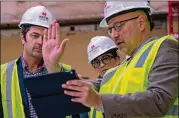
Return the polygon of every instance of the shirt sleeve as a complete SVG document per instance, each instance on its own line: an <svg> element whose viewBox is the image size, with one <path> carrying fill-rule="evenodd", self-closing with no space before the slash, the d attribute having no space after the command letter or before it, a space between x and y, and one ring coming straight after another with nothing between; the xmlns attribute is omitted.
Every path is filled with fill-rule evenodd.
<svg viewBox="0 0 179 118"><path fill-rule="evenodd" d="M149 74L149 85L146 91L144 92L139 92L132 94L119 95L112 94L114 95L108 94L102 94L102 100L104 109L105 117L110 117L114 115L126 114L128 116L158 117L164 116L167 112L178 96L178 82L179 64L178 59L179 51L178 46L179 48L179 43L173 40L165 40L162 44L157 54L156 58Z"/></svg>

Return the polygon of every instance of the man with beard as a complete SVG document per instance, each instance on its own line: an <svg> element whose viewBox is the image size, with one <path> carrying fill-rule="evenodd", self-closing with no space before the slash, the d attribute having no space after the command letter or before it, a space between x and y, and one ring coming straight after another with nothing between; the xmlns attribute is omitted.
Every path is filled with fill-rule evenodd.
<svg viewBox="0 0 179 118"><path fill-rule="evenodd" d="M162 117L164 116L173 118L174 117L178 117L178 86L178 64L179 66L178 59L179 50L178 47L178 40L169 35L160 38L158 37L150 37L150 33L153 28L153 25L150 14L151 12L151 8L147 2L143 1L134 2L134 1L125 2L119 1L107 1L104 6L104 18L100 24L101 27L107 27L109 33L121 51L125 52L131 57L129 58L118 66L110 70L104 75L101 83L99 92L95 91L92 84L86 81L80 80L71 80L61 86L69 90L64 90L64 93L71 96L76 97L71 100L74 102L79 102L89 107L93 107L97 110L89 117L94 118L104 118L99 114L103 113L106 118L137 117Z"/></svg>

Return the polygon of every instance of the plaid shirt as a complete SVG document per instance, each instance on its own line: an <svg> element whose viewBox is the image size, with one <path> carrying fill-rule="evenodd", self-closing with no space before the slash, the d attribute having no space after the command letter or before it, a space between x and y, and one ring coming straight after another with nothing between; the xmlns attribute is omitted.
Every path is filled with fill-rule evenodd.
<svg viewBox="0 0 179 118"><path fill-rule="evenodd" d="M23 72L23 76L24 78L40 75L49 73L48 72L46 68L44 62L43 64L40 68L39 66L36 71L32 73L33 72L30 72L28 67L23 58L21 56L22 64ZM29 107L30 118L38 118L33 106L32 105L31 101L31 97L28 91L26 89L28 99Z"/></svg>

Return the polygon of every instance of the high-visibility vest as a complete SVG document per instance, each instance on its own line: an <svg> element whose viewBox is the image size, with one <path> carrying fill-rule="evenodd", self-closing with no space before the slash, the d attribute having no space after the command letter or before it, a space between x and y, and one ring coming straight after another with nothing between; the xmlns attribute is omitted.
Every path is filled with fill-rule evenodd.
<svg viewBox="0 0 179 118"><path fill-rule="evenodd" d="M129 93L133 93L146 91L146 90L148 87L148 79L150 70L153 64L160 46L161 46L162 42L167 39L175 40L178 41L172 37L168 35L157 40L155 40L148 42L140 48L134 56L130 61L126 61L122 64L117 67L114 68L109 70L105 75L102 82L101 81L100 93L103 94L118 94L123 95ZM178 97L174 104L169 111L166 116L167 118L172 117L170 118L178 117ZM103 118L102 113L99 111L95 110L95 112L93 113L91 118Z"/></svg>
<svg viewBox="0 0 179 118"><path fill-rule="evenodd" d="M2 100L2 104L3 108L4 118L25 118L25 116L23 102L20 89L19 80L18 76L17 63L16 65L17 60L14 60L10 62L5 64L1 65L1 79L0 84L1 88ZM71 70L71 66L70 66L63 64L62 65L63 69L66 70ZM66 118L71 118L71 116L67 116Z"/></svg>

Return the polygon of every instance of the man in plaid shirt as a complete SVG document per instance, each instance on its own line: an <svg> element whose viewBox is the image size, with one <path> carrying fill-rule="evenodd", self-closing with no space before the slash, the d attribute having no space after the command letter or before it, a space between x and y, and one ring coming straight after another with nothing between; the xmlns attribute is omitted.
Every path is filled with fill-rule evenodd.
<svg viewBox="0 0 179 118"><path fill-rule="evenodd" d="M23 84L23 79L34 76L50 73L54 72L63 71L63 66L59 65L60 58L64 50L66 43L69 39L61 40L59 37L59 24L54 20L52 20L52 14L43 6L36 6L27 10L23 15L19 26L21 29L20 37L23 47L23 52L20 58L12 61L5 64L1 65L1 72L0 91L5 94L0 94L1 99L0 102L0 116L1 118L5 117L10 118L22 118L27 117L34 118L38 118L38 117L31 102L31 97L28 91L24 89ZM8 83L11 83L10 88L8 88ZM9 74L10 70L12 73ZM17 83L15 83L16 81L17 79ZM15 88L11 87L15 86Z"/></svg>

